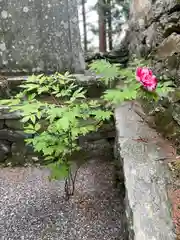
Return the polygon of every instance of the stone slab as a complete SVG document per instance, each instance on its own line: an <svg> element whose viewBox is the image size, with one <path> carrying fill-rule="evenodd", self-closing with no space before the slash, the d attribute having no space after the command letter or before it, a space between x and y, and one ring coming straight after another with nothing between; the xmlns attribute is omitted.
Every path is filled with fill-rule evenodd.
<svg viewBox="0 0 180 240"><path fill-rule="evenodd" d="M85 73L72 74L72 75L74 79L77 83L85 88L86 88L87 93L86 96L88 97L95 98L99 98L106 89L105 85L104 84L100 79L100 76L94 75L96 74L89 71L85 71ZM19 85L23 83L23 81L26 81L31 75L18 76L18 75L16 76L7 76L7 80L10 91L13 92L13 90L16 94L19 90ZM14 95L14 93L10 94L13 95Z"/></svg>
<svg viewBox="0 0 180 240"><path fill-rule="evenodd" d="M0 68L1 72L13 74L21 73L44 72L48 73L49 72L64 71L68 70L72 72L81 72L85 70L85 65L81 45L78 21L78 12L76 0L55 0L51 1L47 0L26 0L22 1L16 0L0 0Z"/></svg>
<svg viewBox="0 0 180 240"><path fill-rule="evenodd" d="M119 159L121 159L124 171L124 175L126 191L127 215L131 224L130 229L130 240L175 240L174 229L171 214L171 208L166 189L168 183L171 178L168 170L165 165L160 161L158 159L165 157L167 153L160 147L156 143L156 138L158 139L157 133L140 120L142 120L131 107L131 103L124 103L124 104L116 108L115 114L116 120L116 127L118 135L117 138L117 147L119 155Z"/></svg>

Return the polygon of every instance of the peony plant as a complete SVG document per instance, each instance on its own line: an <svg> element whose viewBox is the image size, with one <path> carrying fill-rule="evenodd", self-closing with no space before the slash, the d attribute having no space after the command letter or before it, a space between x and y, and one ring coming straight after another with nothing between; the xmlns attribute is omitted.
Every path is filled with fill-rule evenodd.
<svg viewBox="0 0 180 240"><path fill-rule="evenodd" d="M158 81L158 78L154 75L152 70L146 66L148 64L143 61L135 61L130 64L127 68L123 68L116 64L111 64L105 60L97 60L90 65L90 69L94 71L99 75L103 77L100 78L109 89L105 91L104 95L102 97L105 101L110 102L114 105L114 104L118 104L124 101L139 99L142 99L140 98L156 101L168 95L169 92L174 91L174 87L172 81ZM113 85L108 83L114 81L114 80L118 82L115 89L110 88ZM115 74L111 75L111 79L109 79L109 74L105 74L108 72L112 72ZM103 70L106 69L106 71Z"/></svg>

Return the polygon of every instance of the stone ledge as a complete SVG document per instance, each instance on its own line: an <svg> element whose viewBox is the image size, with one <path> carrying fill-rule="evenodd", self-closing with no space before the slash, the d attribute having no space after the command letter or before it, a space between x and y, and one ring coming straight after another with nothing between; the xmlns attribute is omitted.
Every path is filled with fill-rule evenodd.
<svg viewBox="0 0 180 240"><path fill-rule="evenodd" d="M87 71L83 74L79 73L80 74L73 74L71 75L75 78L74 79L83 83L89 83L94 82L98 80L99 80L100 76L97 76L93 73L89 71ZM18 84L23 81L25 81L32 75L25 75L27 76L23 75L25 76L8 76L3 78L6 78L8 82L17 82L17 84Z"/></svg>
<svg viewBox="0 0 180 240"><path fill-rule="evenodd" d="M168 198L167 189L167 185L171 177L167 167L161 162L156 160L167 156L167 152L157 144L159 136L155 131L151 129L144 123L140 121L140 117L133 110L129 110L130 106L130 103L125 103L117 108L115 112L117 133L118 133L116 145L118 156L117 156L121 161L124 171L124 178L126 190L126 211L129 222L129 230L130 240L175 240L174 228L171 215L171 206ZM148 141L138 141L139 138L148 139Z"/></svg>
<svg viewBox="0 0 180 240"><path fill-rule="evenodd" d="M87 97L98 98L99 98L106 89L105 85L103 83L100 79L100 76L94 75L96 74L90 71L87 71L83 74L72 74L74 81L76 81L79 85L84 87L87 91ZM19 91L19 86L22 82L27 80L29 76L7 76L3 78L5 79L3 80L7 81L10 91L14 91L14 93L20 92ZM5 98L10 96L5 96L8 94L6 93L3 94L1 98ZM15 94L11 94L9 95L13 95Z"/></svg>

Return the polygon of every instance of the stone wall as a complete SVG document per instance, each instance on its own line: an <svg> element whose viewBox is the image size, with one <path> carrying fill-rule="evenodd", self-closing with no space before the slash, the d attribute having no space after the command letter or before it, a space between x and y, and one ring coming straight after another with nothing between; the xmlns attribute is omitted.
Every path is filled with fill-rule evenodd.
<svg viewBox="0 0 180 240"><path fill-rule="evenodd" d="M78 13L76 0L55 0L51 1L47 0L32 0L30 1L26 0L22 1L16 0L1 0L0 3L0 73L13 74L39 72L53 72L57 71L61 72L67 70L67 69L72 72L77 72L84 71L85 66L81 46L80 35L78 23Z"/></svg>
<svg viewBox="0 0 180 240"><path fill-rule="evenodd" d="M160 74L164 73L169 76L178 79L180 75L180 34L180 2L176 0L163 0L165 1L157 0L133 0L131 6L131 15L129 23L130 27L129 35L130 43L129 48L131 53L135 53L139 56L147 57L149 55L154 62L154 66L156 73Z"/></svg>
<svg viewBox="0 0 180 240"><path fill-rule="evenodd" d="M0 163L6 164L7 165L11 164L12 165L24 164L27 163L36 162L39 160L37 154L34 153L32 148L30 146L26 146L24 141L28 136L23 131L23 126L21 122L20 121L21 116L17 113L15 113L9 112L8 107L2 106L0 108Z"/></svg>
<svg viewBox="0 0 180 240"><path fill-rule="evenodd" d="M151 113L154 118L154 126L167 137L177 144L178 149L180 150L180 124L179 120L180 116L180 107L179 103L180 99L180 80L179 82L180 76L180 1L174 0L132 0L131 7L131 12L129 22L129 31L127 37L128 38L129 50L130 55L135 54L139 57L144 57L150 59L153 70L157 77L166 76L168 80L173 80L177 86L175 93L154 106L152 103L143 103L147 114Z"/></svg>

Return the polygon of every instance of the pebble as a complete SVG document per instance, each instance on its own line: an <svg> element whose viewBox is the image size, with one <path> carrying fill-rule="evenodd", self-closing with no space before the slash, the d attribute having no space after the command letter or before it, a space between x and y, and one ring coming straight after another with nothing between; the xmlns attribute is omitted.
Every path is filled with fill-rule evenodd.
<svg viewBox="0 0 180 240"><path fill-rule="evenodd" d="M104 161L98 158L90 160L81 167L78 175L75 194L69 201L65 201L64 196L64 181L48 181L49 170L41 167L7 168L0 168L0 240L18 240L22 239L31 240L117 240L125 240L125 217L123 199L116 189L113 188L113 167L112 162Z"/></svg>

